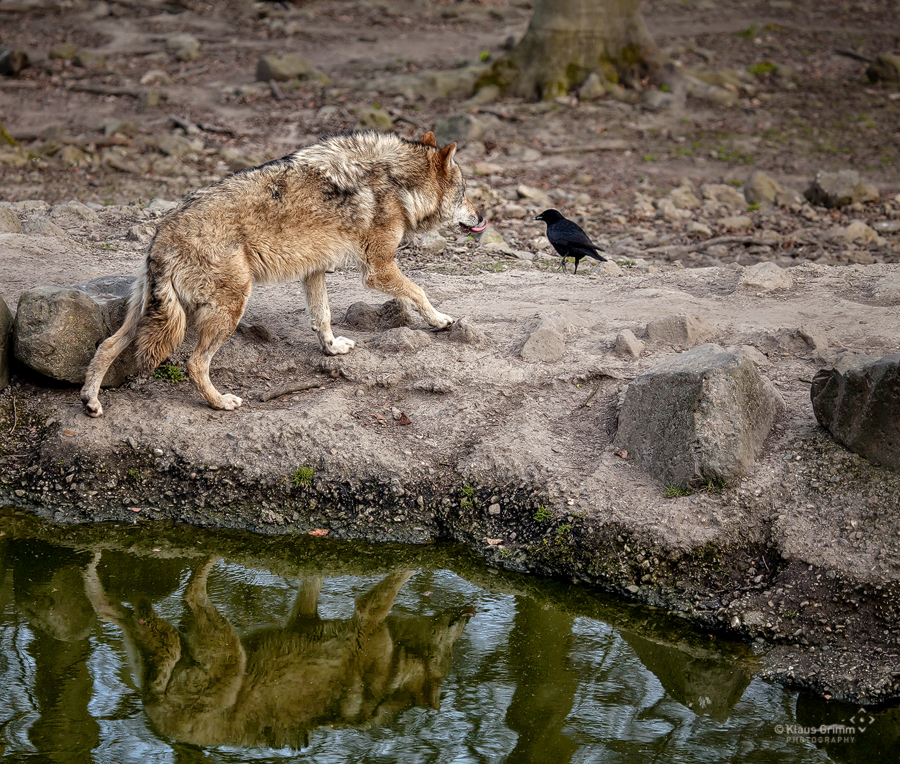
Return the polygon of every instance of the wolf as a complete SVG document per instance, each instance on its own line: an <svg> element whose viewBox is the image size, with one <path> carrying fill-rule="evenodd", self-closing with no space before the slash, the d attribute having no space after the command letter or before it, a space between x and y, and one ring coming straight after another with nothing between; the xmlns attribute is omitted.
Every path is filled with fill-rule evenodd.
<svg viewBox="0 0 900 764"><path fill-rule="evenodd" d="M97 348L80 394L89 415L96 417L104 412L98 396L103 377L115 358L136 338L138 362L144 370L153 370L183 339L190 320L200 337L187 366L190 378L212 409L234 410L242 404L240 396L220 393L209 381L210 360L235 329L244 312L254 283L278 282L298 278L303 281L310 324L325 355L347 354L354 346L354 340L333 335L324 272L347 261L359 264L365 286L383 291L419 313L435 329L447 328L455 319L435 310L424 291L401 273L394 259L397 247L413 235L444 225L457 225L467 232L483 232L486 222L466 196L466 184L455 158L456 142L439 149L431 131L415 142L390 133L363 132L330 137L282 158L232 175L187 196L160 224L145 261L136 277L123 326Z"/></svg>
<svg viewBox="0 0 900 764"><path fill-rule="evenodd" d="M122 628L129 662L140 691L144 710L159 732L180 742L201 746L280 747L306 748L310 732L320 727L370 726L385 723L396 713L415 706L439 707L440 686L449 672L452 647L476 611L466 607L413 618L388 615L398 591L415 571L398 571L390 574L357 599L354 615L346 619L323 619L317 614L321 577L306 578L298 592L289 618L282 627L267 627L241 636L207 598L207 579L218 558L208 556L193 571L182 597L187 608L180 630L156 614L146 599L127 606L107 593L96 570L102 553L97 551L84 573L85 591L98 617Z"/></svg>

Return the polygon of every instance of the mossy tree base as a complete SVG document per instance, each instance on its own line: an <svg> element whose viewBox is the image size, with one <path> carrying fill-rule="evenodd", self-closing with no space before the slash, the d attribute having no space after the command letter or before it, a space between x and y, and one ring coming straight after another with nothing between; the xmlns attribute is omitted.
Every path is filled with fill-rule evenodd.
<svg viewBox="0 0 900 764"><path fill-rule="evenodd" d="M506 94L531 99L551 99L578 87L594 72L605 82L616 83L653 74L661 68L665 58L648 33L638 9L637 0L537 0L533 17L524 37L509 56L497 62L479 82L479 86L498 85Z"/></svg>

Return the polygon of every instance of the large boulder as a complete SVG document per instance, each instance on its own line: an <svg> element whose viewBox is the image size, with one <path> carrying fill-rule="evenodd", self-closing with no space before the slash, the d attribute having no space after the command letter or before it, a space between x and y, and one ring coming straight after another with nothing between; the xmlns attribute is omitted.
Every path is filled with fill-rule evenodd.
<svg viewBox="0 0 900 764"><path fill-rule="evenodd" d="M828 429L837 441L852 451L875 463L900 471L900 354L878 358L862 355L845 355L830 369L822 369L814 376L811 388L811 399L816 418L822 426Z"/></svg>
<svg viewBox="0 0 900 764"><path fill-rule="evenodd" d="M783 401L770 382L762 377L751 360L726 351L716 344L705 344L666 360L636 378L628 387L620 414L615 443L649 473L667 485L685 486L710 480L732 483L748 474L776 416L784 407Z"/></svg>
<svg viewBox="0 0 900 764"><path fill-rule="evenodd" d="M872 81L879 81L889 85L900 85L900 56L888 53L879 55L867 70L867 74Z"/></svg>
<svg viewBox="0 0 900 764"><path fill-rule="evenodd" d="M87 368L99 344L121 326L127 307L127 299L133 280L132 276L115 276L98 279L75 287L44 286L24 292L19 299L13 332L15 357L29 368L53 379L74 383L83 383ZM104 382L105 386L118 386L138 370L133 351L129 348L116 361L107 373Z"/></svg>
<svg viewBox="0 0 900 764"><path fill-rule="evenodd" d="M838 208L858 202L877 201L879 197L878 189L862 181L858 173L852 170L843 170L838 172L818 172L811 184L804 193L805 198L812 204L832 208Z"/></svg>
<svg viewBox="0 0 900 764"><path fill-rule="evenodd" d="M13 317L7 305L0 295L0 390L4 389L9 383L10 377L10 365L11 357L10 353L11 337L11 333L14 321Z"/></svg>

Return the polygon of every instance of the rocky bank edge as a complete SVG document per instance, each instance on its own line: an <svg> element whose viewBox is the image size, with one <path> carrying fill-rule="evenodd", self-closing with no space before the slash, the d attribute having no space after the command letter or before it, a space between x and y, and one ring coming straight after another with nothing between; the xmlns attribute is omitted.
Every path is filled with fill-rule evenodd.
<svg viewBox="0 0 900 764"><path fill-rule="evenodd" d="M170 518L206 527L242 528L269 534L299 534L323 528L333 537L425 543L437 538L461 539L498 566L587 582L676 612L698 625L756 641L764 677L848 700L873 704L900 695L900 659L897 634L900 476L845 451L815 424L808 392L813 374L848 350L878 356L892 352L900 324L896 309L900 266L803 266L768 281L741 267L688 270L645 266L576 277L530 270L451 276L427 268L412 274L443 310L466 319L455 332L431 333L389 311L347 271L329 277L336 328L359 342L350 355L326 359L317 349L293 285L263 286L254 296L244 325L215 358L214 380L247 401L239 412L213 412L190 386L144 376L102 396L107 415L95 421L83 415L75 388L54 388L20 376L0 395L0 499L60 522ZM691 345L711 341L752 357L786 402L748 478L666 499L667 487L650 479L613 443L618 411L629 379ZM6 283L50 283L72 272L92 276L95 254L72 243L62 261L43 250L3 264ZM666 315L703 317L711 329L694 338L646 331L652 321ZM645 340L637 354L616 352L617 336L626 329ZM315 386L262 402L280 386L300 382ZM533 336L552 330L558 336L546 354Z"/></svg>

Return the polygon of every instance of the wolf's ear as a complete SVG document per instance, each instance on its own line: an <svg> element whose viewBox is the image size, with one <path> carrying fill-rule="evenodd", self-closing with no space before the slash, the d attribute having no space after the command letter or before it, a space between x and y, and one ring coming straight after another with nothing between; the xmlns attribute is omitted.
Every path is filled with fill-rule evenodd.
<svg viewBox="0 0 900 764"><path fill-rule="evenodd" d="M436 141L434 133L428 130L421 138L420 142L424 144L432 147L436 147Z"/></svg>
<svg viewBox="0 0 900 764"><path fill-rule="evenodd" d="M453 142L438 152L438 161L445 171L449 172L457 149L457 143Z"/></svg>

